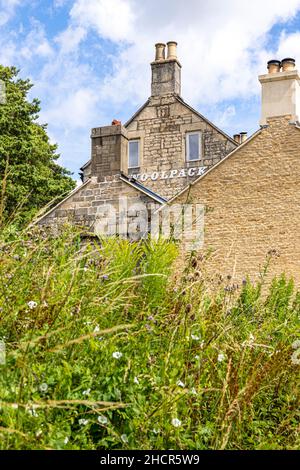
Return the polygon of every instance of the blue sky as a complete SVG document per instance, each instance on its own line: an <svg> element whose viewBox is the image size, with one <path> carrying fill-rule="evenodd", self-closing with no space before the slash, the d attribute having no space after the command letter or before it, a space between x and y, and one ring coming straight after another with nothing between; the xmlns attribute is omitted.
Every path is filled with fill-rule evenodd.
<svg viewBox="0 0 300 470"><path fill-rule="evenodd" d="M182 74L182 97L230 135L242 131L254 132L258 127L260 108L260 87L257 76L266 72L266 62L274 58L295 57L300 64L300 0L254 0L250 2L210 0L210 2L198 0L145 0L141 2L137 0L0 0L0 62L5 65L15 65L20 68L22 77L30 77L35 85L30 95L40 98L42 107L40 122L47 122L51 141L59 143L60 163L72 170L77 180L80 166L90 158L90 128L110 124L114 118L126 121L150 95L150 63L154 57L154 43L163 41L176 40L178 44L178 55L183 67Z"/></svg>

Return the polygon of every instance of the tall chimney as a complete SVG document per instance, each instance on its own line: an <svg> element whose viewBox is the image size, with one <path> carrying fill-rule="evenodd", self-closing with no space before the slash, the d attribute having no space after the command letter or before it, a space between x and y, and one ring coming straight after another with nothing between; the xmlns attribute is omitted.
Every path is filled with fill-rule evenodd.
<svg viewBox="0 0 300 470"><path fill-rule="evenodd" d="M291 116L291 122L299 122L300 118L300 77L298 72L295 68L295 59L287 58L281 61L273 60L268 62L268 74L259 76L259 80L262 86L262 106L260 124L262 126L266 125L269 118L284 116Z"/></svg>
<svg viewBox="0 0 300 470"><path fill-rule="evenodd" d="M165 43L158 43L154 46L156 50L155 55L155 61L151 63L152 74L151 91L151 96L161 96L169 94L173 94L180 95L181 91L181 65L177 57L177 44L174 40L167 43L167 57L165 58Z"/></svg>

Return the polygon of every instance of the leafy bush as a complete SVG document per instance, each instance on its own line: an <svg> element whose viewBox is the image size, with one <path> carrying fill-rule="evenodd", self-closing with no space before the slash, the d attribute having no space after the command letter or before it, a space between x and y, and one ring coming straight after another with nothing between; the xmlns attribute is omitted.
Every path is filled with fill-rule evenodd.
<svg viewBox="0 0 300 470"><path fill-rule="evenodd" d="M14 232L0 242L0 338L7 351L0 367L0 449L294 449L299 448L299 363L298 354L300 298L292 283L283 276L275 280L266 295L261 294L261 286L245 281L242 286L231 285L229 279L207 279L205 275L205 261L193 254L187 261L184 273L175 273L176 244L164 241L136 243L115 239L82 242L77 230L68 227L58 236L36 228L30 232L18 235Z"/></svg>

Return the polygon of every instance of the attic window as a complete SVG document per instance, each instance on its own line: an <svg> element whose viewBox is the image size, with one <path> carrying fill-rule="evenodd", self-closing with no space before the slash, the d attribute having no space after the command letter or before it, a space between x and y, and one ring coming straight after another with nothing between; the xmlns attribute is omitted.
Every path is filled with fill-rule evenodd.
<svg viewBox="0 0 300 470"><path fill-rule="evenodd" d="M140 141L138 140L131 140L130 142L129 140L128 153L128 167L131 168L135 168L139 167L140 162L139 164L140 145Z"/></svg>
<svg viewBox="0 0 300 470"><path fill-rule="evenodd" d="M186 134L186 160L189 161L196 161L201 159L201 136L200 132L192 132Z"/></svg>

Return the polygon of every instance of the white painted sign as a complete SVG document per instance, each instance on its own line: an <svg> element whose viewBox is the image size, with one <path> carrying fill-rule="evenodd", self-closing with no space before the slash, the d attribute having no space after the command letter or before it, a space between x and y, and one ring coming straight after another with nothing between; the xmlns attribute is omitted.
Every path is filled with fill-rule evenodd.
<svg viewBox="0 0 300 470"><path fill-rule="evenodd" d="M208 167L190 167L192 168L175 169L168 171L156 171L150 174L149 173L145 173L131 174L131 176L137 180L140 180L141 182L145 182L150 179L153 181L160 180L164 180L176 178L184 178L189 177L200 176L204 174L207 168Z"/></svg>

